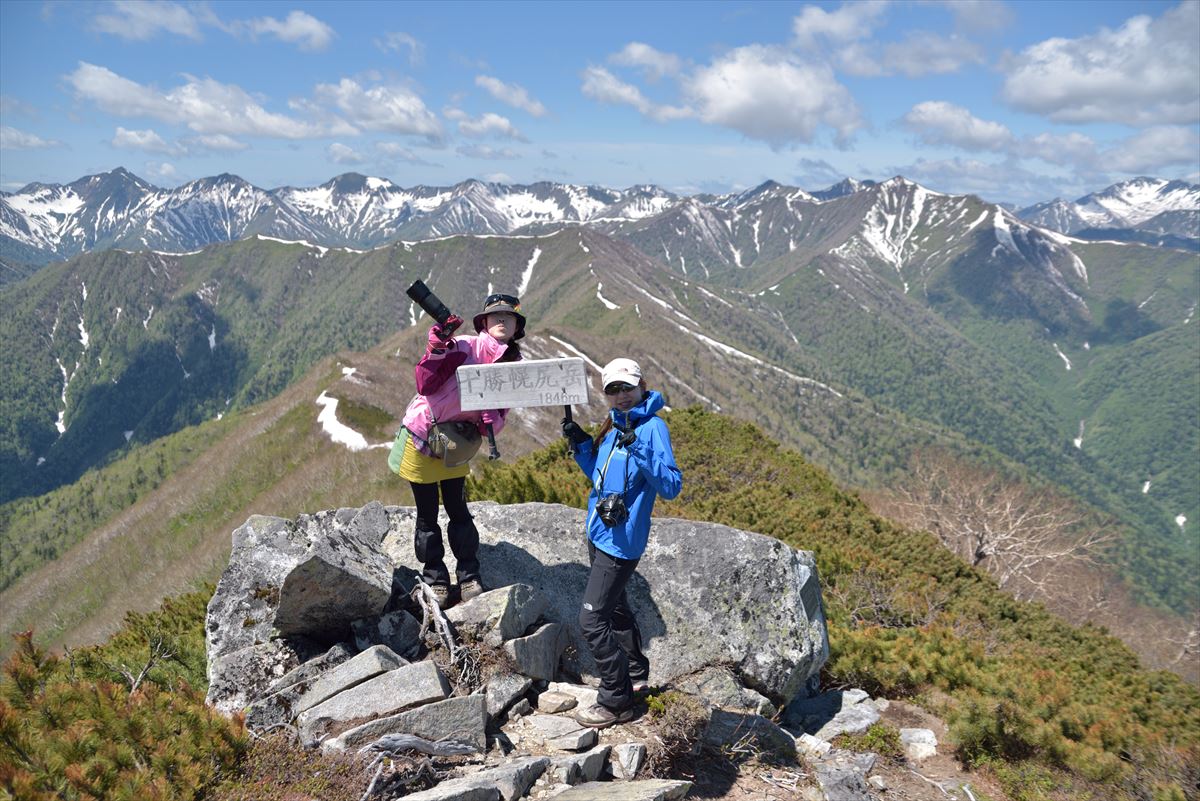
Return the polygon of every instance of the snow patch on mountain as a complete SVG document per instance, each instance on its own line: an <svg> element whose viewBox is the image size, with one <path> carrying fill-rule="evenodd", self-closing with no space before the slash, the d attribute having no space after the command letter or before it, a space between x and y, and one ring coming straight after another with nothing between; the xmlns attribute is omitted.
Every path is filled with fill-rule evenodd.
<svg viewBox="0 0 1200 801"><path fill-rule="evenodd" d="M1065 364L1065 368L1068 372L1072 369L1072 365L1070 359L1062 352L1057 343L1053 343L1054 349L1058 356L1062 359Z"/></svg>
<svg viewBox="0 0 1200 801"><path fill-rule="evenodd" d="M548 338L553 341L571 353L581 358L590 366L598 372L602 371L602 367L581 350L575 346L558 337L552 335Z"/></svg>
<svg viewBox="0 0 1200 801"><path fill-rule="evenodd" d="M532 276L534 268L542 252L540 248L535 247L531 256L521 277L517 290L517 296L520 297L524 295Z"/></svg>
<svg viewBox="0 0 1200 801"><path fill-rule="evenodd" d="M610 310L615 310L620 308L620 306L604 297L601 292L603 284L598 281L596 292L596 297Z"/></svg>
<svg viewBox="0 0 1200 801"><path fill-rule="evenodd" d="M369 444L364 435L339 421L336 415L338 400L327 395L323 390L315 402L323 408L318 415L318 420L327 436L336 444L344 445L347 449L355 452L365 450L391 447L391 443Z"/></svg>

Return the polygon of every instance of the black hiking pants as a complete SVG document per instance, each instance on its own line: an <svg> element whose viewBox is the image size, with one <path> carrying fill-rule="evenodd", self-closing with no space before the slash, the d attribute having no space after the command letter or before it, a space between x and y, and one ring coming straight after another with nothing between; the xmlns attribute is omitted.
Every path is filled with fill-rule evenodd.
<svg viewBox="0 0 1200 801"><path fill-rule="evenodd" d="M649 661L642 652L642 640L636 619L628 603L626 586L639 561L616 558L597 548L589 540L588 551L591 568L580 611L579 622L600 678L598 702L609 709L622 710L633 704L632 682L647 680L649 673Z"/></svg>
<svg viewBox="0 0 1200 801"><path fill-rule="evenodd" d="M427 584L450 585L449 571L444 561L445 551L438 517L439 483L425 484L410 482L416 506L417 514L414 536L414 548L416 556L424 565L422 576ZM459 585L468 580L480 580L480 565L477 557L479 536L465 501L465 477L440 481L442 503L448 515L447 539L457 562L456 573Z"/></svg>

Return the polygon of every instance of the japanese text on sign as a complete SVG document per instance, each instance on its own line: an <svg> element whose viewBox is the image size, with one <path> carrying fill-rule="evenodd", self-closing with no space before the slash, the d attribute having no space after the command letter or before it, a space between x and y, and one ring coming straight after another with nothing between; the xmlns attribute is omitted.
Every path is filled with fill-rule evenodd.
<svg viewBox="0 0 1200 801"><path fill-rule="evenodd" d="M457 369L461 409L472 410L582 404L588 404L588 378L583 358L572 357L485 365L465 365Z"/></svg>

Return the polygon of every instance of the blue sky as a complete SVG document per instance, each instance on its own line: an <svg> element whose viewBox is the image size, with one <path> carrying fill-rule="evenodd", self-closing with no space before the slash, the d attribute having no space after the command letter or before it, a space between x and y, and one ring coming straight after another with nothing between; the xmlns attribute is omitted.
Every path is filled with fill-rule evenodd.
<svg viewBox="0 0 1200 801"><path fill-rule="evenodd" d="M861 0L849 3L721 2L564 3L208 2L43 2L0 0L0 188L11 192L29 182L62 183L122 165L160 187L230 171L263 188L316 185L348 170L388 178L403 186L452 184L471 177L515 183L545 180L622 187L650 182L683 193L732 191L772 179L811 190L847 177L881 180L900 173L932 189L1024 204L1059 196L1072 198L1139 174L1200 182L1200 2L1001 2L966 0Z"/></svg>

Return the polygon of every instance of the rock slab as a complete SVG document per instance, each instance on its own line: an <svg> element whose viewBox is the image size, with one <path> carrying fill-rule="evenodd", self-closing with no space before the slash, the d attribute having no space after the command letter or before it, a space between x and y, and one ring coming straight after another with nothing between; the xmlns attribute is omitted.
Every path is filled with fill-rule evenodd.
<svg viewBox="0 0 1200 801"><path fill-rule="evenodd" d="M558 801L676 801L685 797L691 787L691 782L674 780L653 779L628 782L591 782L579 785L555 796Z"/></svg>
<svg viewBox="0 0 1200 801"><path fill-rule="evenodd" d="M482 695L453 698L421 706L398 714L376 719L346 731L336 737L324 741L321 745L322 750L328 752L354 751L386 734L412 734L430 741L449 740L472 745L480 753L486 749L486 729L487 721L486 702Z"/></svg>
<svg viewBox="0 0 1200 801"><path fill-rule="evenodd" d="M297 719L297 725L304 743L311 746L321 741L334 725L362 718L387 716L405 709L443 699L449 695L450 687L445 677L433 662L425 661L391 670L341 693L301 713ZM483 699L479 697L480 705L484 705Z"/></svg>

